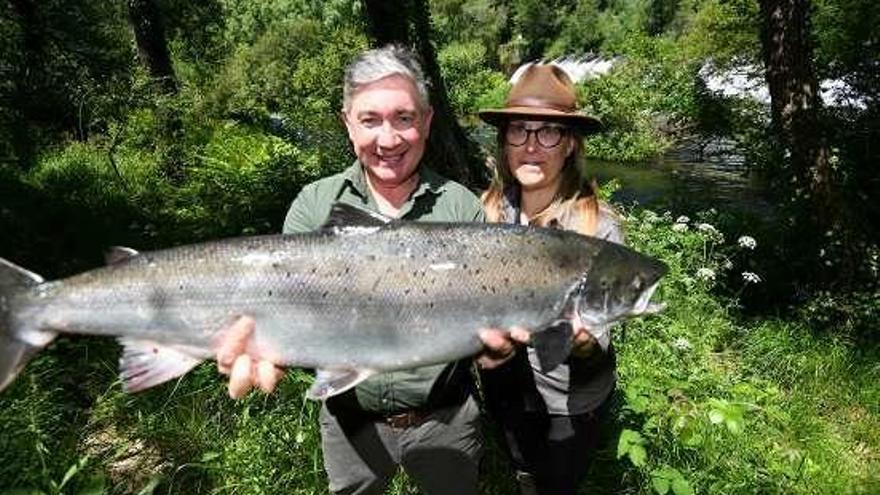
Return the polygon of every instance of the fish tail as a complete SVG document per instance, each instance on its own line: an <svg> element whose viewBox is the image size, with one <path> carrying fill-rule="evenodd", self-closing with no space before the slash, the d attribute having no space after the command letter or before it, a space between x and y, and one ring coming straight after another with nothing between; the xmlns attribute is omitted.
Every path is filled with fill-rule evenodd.
<svg viewBox="0 0 880 495"><path fill-rule="evenodd" d="M0 392L12 382L29 360L51 341L55 337L54 333L30 330L21 331L13 321L13 314L11 306L11 300L13 295L33 288L44 282L43 278L4 259L0 258Z"/></svg>

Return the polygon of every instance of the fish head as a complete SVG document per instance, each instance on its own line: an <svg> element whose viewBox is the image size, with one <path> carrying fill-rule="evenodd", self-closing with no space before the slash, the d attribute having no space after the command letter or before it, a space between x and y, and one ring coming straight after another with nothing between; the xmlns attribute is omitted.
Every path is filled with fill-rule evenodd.
<svg viewBox="0 0 880 495"><path fill-rule="evenodd" d="M660 280L668 271L667 265L658 259L643 255L625 247L610 243L597 253L589 269L583 276L574 290L573 298L574 310L587 326L601 326L626 318L653 313L662 310L665 305L651 302L651 297L656 289Z"/></svg>

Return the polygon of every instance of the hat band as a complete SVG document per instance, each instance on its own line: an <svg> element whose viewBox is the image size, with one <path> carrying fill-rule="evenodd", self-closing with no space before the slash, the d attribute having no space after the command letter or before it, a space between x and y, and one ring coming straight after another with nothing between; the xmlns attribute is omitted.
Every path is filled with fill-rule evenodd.
<svg viewBox="0 0 880 495"><path fill-rule="evenodd" d="M541 108L546 109L551 109L567 113L575 113L576 111L574 105L556 104L540 98L530 97L521 98L523 97L512 100L508 100L506 107L531 107L539 109Z"/></svg>

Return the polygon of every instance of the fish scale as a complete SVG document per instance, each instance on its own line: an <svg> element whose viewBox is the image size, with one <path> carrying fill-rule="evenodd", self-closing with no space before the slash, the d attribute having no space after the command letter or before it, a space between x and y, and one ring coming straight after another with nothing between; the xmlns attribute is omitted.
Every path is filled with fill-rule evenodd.
<svg viewBox="0 0 880 495"><path fill-rule="evenodd" d="M477 353L482 346L477 334L481 328L523 326L534 330L537 351L547 353L547 362L561 362L570 344L570 334L560 333L555 323L577 313L586 320L601 325L648 311L647 299L666 269L662 263L619 245L569 232L520 226L459 223L376 223L375 217L341 206L333 212L355 226L332 225L314 233L239 238L184 246L150 253L116 252L121 261L61 280L47 282L6 261L0 267L0 388L9 383L28 358L60 332L117 336L124 342L123 375L127 389L139 390L183 374L199 362L212 357L223 329L238 315L248 314L258 322L247 352L280 365L323 369L311 395L322 399L344 391L372 374L445 362Z"/></svg>

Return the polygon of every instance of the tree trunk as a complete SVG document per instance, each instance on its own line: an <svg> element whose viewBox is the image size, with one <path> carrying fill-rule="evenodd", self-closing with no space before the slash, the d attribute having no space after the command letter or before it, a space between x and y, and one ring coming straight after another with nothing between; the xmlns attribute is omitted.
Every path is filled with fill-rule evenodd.
<svg viewBox="0 0 880 495"><path fill-rule="evenodd" d="M376 46L382 46L387 44L396 43L406 45L410 45L409 26L409 4L408 0L364 0L364 5L368 18L368 25Z"/></svg>
<svg viewBox="0 0 880 495"><path fill-rule="evenodd" d="M159 7L154 0L128 0L129 20L133 30L139 58L146 67L158 90L168 96L177 95L178 85L172 63ZM179 108L175 106L173 99L159 98L157 102L157 116L160 140L156 145L160 158L162 174L175 184L182 184L186 176L183 147L181 143L183 138L183 125Z"/></svg>
<svg viewBox="0 0 880 495"><path fill-rule="evenodd" d="M847 214L838 192L839 185L835 179L827 135L821 120L821 102L813 61L813 49L810 34L810 0L760 0L762 19L762 48L771 100L771 116L772 136L781 152L778 189L784 194L784 205L793 224L781 246L794 283L818 284L825 287L850 284L858 270L859 257L855 252L848 225L844 220Z"/></svg>
<svg viewBox="0 0 880 495"><path fill-rule="evenodd" d="M364 0L371 33L377 46L393 43L414 47L420 56L426 76L430 83L429 91L434 114L425 157L426 164L443 175L464 184L472 189L481 190L488 184L488 171L480 158L476 148L459 125L449 102L432 41L432 31L428 6L424 0Z"/></svg>
<svg viewBox="0 0 880 495"><path fill-rule="evenodd" d="M765 74L771 97L771 123L774 136L783 151L788 154L789 179L797 200L809 208L809 220L822 230L831 227L836 206L833 197L832 172L827 140L820 123L820 112L821 100L818 93L818 85L813 63L813 52L810 36L810 0L761 0L763 53L766 70Z"/></svg>
<svg viewBox="0 0 880 495"><path fill-rule="evenodd" d="M10 92L8 106L9 116L10 144L16 160L21 168L29 168L34 162L36 151L36 146L30 134L31 116L28 111L31 107L33 99L34 75L40 72L42 64L43 42L43 36L40 32L35 3L31 0L10 0L12 12L18 19L18 23L21 30L23 61L14 69L13 88Z"/></svg>
<svg viewBox="0 0 880 495"><path fill-rule="evenodd" d="M139 57L148 70L150 75L164 92L171 94L177 92L177 83L169 52L159 9L154 0L128 0L129 20L133 30Z"/></svg>

